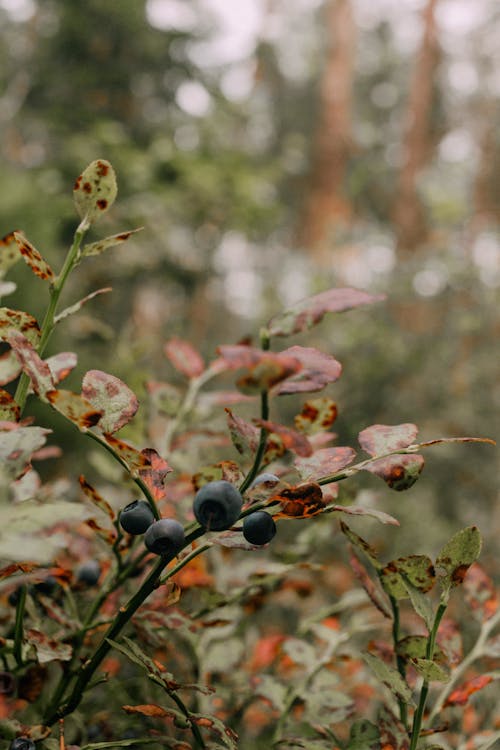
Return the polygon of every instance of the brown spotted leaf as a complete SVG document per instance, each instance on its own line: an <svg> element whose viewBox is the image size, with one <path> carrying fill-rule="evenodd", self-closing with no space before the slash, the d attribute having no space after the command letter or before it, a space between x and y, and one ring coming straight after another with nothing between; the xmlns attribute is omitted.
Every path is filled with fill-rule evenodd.
<svg viewBox="0 0 500 750"><path fill-rule="evenodd" d="M403 679L397 669L387 664L381 659L373 654L366 652L362 656L367 665L377 678L381 682L400 700L409 705L414 705L412 697L412 691Z"/></svg>
<svg viewBox="0 0 500 750"><path fill-rule="evenodd" d="M5 338L12 348L19 360L23 370L29 377L34 390L41 399L45 400L47 392L53 390L54 383L49 365L42 360L31 343L23 334L16 330L12 329L6 334Z"/></svg>
<svg viewBox="0 0 500 750"><path fill-rule="evenodd" d="M303 457L295 459L294 464L302 478L316 480L337 473L350 464L354 459L356 455L355 451L349 447L334 447L320 449L314 452L312 456L303 458Z"/></svg>
<svg viewBox="0 0 500 750"><path fill-rule="evenodd" d="M107 544L112 547L116 541L117 536L116 529L111 529L108 527L104 527L98 522L95 519L91 518L85 520L85 524L100 538Z"/></svg>
<svg viewBox="0 0 500 750"><path fill-rule="evenodd" d="M0 581L4 580L10 577L19 572L24 573L30 573L38 567L38 563L32 562L16 562L18 563L13 563L1 569L0 570Z"/></svg>
<svg viewBox="0 0 500 750"><path fill-rule="evenodd" d="M413 443L418 433L418 429L416 425L408 423L393 426L378 424L373 425L365 429L359 433L358 438L360 445L369 455L374 456L392 452L407 447Z"/></svg>
<svg viewBox="0 0 500 750"><path fill-rule="evenodd" d="M482 540L480 532L476 526L473 526L463 529L453 536L445 546L441 550L436 561L436 566L444 571L444 575L441 582L444 589L447 590L462 583L469 568L478 558L482 547Z"/></svg>
<svg viewBox="0 0 500 750"><path fill-rule="evenodd" d="M28 265L35 274L39 277L50 282L54 281L54 274L51 268L36 248L20 233L14 232L15 239L18 245L19 251Z"/></svg>
<svg viewBox="0 0 500 750"><path fill-rule="evenodd" d="M204 371L205 367L203 360L199 352L188 342L177 337L173 337L163 345L165 354L173 366L180 372L189 378L193 378L197 377Z"/></svg>
<svg viewBox="0 0 500 750"><path fill-rule="evenodd" d="M297 455L303 457L311 456L313 451L311 444L305 435L285 426L266 420L257 419L254 420L257 425L278 436L287 450L291 451Z"/></svg>
<svg viewBox="0 0 500 750"><path fill-rule="evenodd" d="M102 416L98 423L100 428L107 434L112 434L120 429L130 421L138 409L138 401L133 391L118 378L114 376L99 370L90 370L85 374L82 384L82 396L93 405L95 409L101 411Z"/></svg>
<svg viewBox="0 0 500 750"><path fill-rule="evenodd" d="M114 202L117 194L117 186L115 173L113 168L109 162L103 159L98 159L89 164L75 182L73 192L74 203L82 222L82 228L86 229L108 210Z"/></svg>
<svg viewBox="0 0 500 750"><path fill-rule="evenodd" d="M468 701L471 695L482 689L489 684L495 679L494 675L488 674L484 674L473 678L464 683L459 687L452 691L448 697L444 705L446 706L465 705ZM496 678L496 679L500 679L500 673Z"/></svg>
<svg viewBox="0 0 500 750"><path fill-rule="evenodd" d="M390 488L397 491L403 491L410 488L418 479L424 466L424 458L419 454L407 454L405 455L394 455L383 458L377 459L364 465L363 469L383 479Z"/></svg>
<svg viewBox="0 0 500 750"><path fill-rule="evenodd" d="M306 393L320 391L327 385L334 382L340 377L342 366L335 358L313 347L292 346L282 352L282 356L290 356L303 365L298 374L287 378L284 382L280 383L274 391L275 395L286 395L298 393Z"/></svg>
<svg viewBox="0 0 500 750"><path fill-rule="evenodd" d="M232 442L237 451L242 455L244 459L250 460L256 452L259 439L259 431L254 425L237 416L228 408L226 408L227 420Z"/></svg>
<svg viewBox="0 0 500 750"><path fill-rule="evenodd" d="M5 336L12 328L22 333L32 344L37 344L40 338L40 330L37 322L35 318L24 311L14 310L3 306L0 310L0 339L5 340Z"/></svg>
<svg viewBox="0 0 500 750"><path fill-rule="evenodd" d="M149 457L144 453L133 446L123 441L111 434L104 433L103 437L106 442L127 466L133 475L137 475L142 470L150 468L151 464Z"/></svg>
<svg viewBox="0 0 500 750"><path fill-rule="evenodd" d="M123 705L122 708L127 714L139 714L150 717L166 717L175 718L176 712L172 710L164 708L154 704L143 704L134 706L128 705Z"/></svg>
<svg viewBox="0 0 500 750"><path fill-rule="evenodd" d="M372 546L362 538L350 529L350 528L344 521L340 521L340 526L341 530L355 548L362 552L364 556L368 559L375 569L379 570L383 567L379 560L376 552Z"/></svg>
<svg viewBox="0 0 500 750"><path fill-rule="evenodd" d="M98 423L102 416L102 412L94 407L93 405L79 394L63 389L49 391L46 395L48 401L54 408L77 426L80 430L84 432Z"/></svg>
<svg viewBox="0 0 500 750"><path fill-rule="evenodd" d="M157 502L161 501L166 495L165 480L167 475L173 471L172 467L168 463L165 459L160 456L157 451L151 448L145 448L140 453L146 458L149 463L147 467L139 470L139 475L146 485Z"/></svg>
<svg viewBox="0 0 500 750"><path fill-rule="evenodd" d="M273 353L253 347L242 345L221 345L217 350L220 357L215 363L218 371L229 370L242 370L246 371L239 377L236 384L241 391L246 394L252 394L267 390L283 380L298 372L302 366L298 359L282 353Z"/></svg>
<svg viewBox="0 0 500 750"><path fill-rule="evenodd" d="M55 316L54 321L55 323L59 323L63 319L77 312L89 301L99 295L113 291L111 287L104 287L106 288L101 288L87 295L72 305L62 310L59 314Z"/></svg>
<svg viewBox="0 0 500 750"><path fill-rule="evenodd" d="M11 395L6 391L0 388L0 420L3 420L17 422L20 417L20 408Z"/></svg>
<svg viewBox="0 0 500 750"><path fill-rule="evenodd" d="M337 407L335 402L326 396L321 398L311 399L305 402L300 413L294 417L295 428L309 436L329 429L335 421L337 416Z"/></svg>
<svg viewBox="0 0 500 750"><path fill-rule="evenodd" d="M30 462L34 453L46 443L46 436L52 431L36 426L23 426L15 424L13 429L1 429L0 434L0 476L5 483L20 477L30 468Z"/></svg>
<svg viewBox="0 0 500 750"><path fill-rule="evenodd" d="M469 569L464 581L464 597L469 609L476 619L484 622L492 617L498 609L499 604L498 597L493 580L490 577L478 563L474 563Z"/></svg>
<svg viewBox="0 0 500 750"><path fill-rule="evenodd" d="M40 631L35 629L30 629L25 631L25 636L26 640L30 645L34 646L39 664L45 664L54 661L70 661L72 654L72 649L70 645L63 643L57 639L53 639Z"/></svg>
<svg viewBox="0 0 500 750"><path fill-rule="evenodd" d="M140 227L135 229L122 232L92 243L86 244L82 249L81 254L83 257L99 255L108 249L123 243L127 241L131 235L141 231L144 227Z"/></svg>
<svg viewBox="0 0 500 750"><path fill-rule="evenodd" d="M14 265L20 258L19 248L15 238L16 231L12 231L0 239L0 278L3 278L10 267Z"/></svg>
<svg viewBox="0 0 500 750"><path fill-rule="evenodd" d="M274 518L306 518L323 513L326 507L322 496L321 487L317 484L311 482L295 486L281 489L278 494L274 494L268 499L268 504L275 504L279 503L280 509Z"/></svg>
<svg viewBox="0 0 500 750"><path fill-rule="evenodd" d="M377 723L380 734L380 747L384 750L409 750L410 742L407 731L401 722L396 717L388 707L384 705L379 712ZM410 704L413 705L413 700Z"/></svg>
<svg viewBox="0 0 500 750"><path fill-rule="evenodd" d="M110 505L90 483L86 480L84 476L80 474L79 481L80 485L86 497L109 517L111 521L115 520L116 515L113 509Z"/></svg>
<svg viewBox="0 0 500 750"><path fill-rule="evenodd" d="M221 462L203 467L199 471L193 475L192 480L193 485L196 490L200 489L203 485L209 482L221 480L227 481L236 486L240 484L243 478L241 470L237 463L232 461L221 461Z"/></svg>
<svg viewBox="0 0 500 750"><path fill-rule="evenodd" d="M47 358L45 361L49 367L52 377L53 382L56 384L65 379L77 365L77 355L72 352L61 352L59 353Z"/></svg>
<svg viewBox="0 0 500 750"><path fill-rule="evenodd" d="M282 313L275 316L269 321L266 332L268 336L286 336L304 331L319 323L327 312L342 312L363 305L385 299L384 295L371 295L363 291L350 288L329 289L314 296L301 300Z"/></svg>
<svg viewBox="0 0 500 750"><path fill-rule="evenodd" d="M388 594L396 599L404 599L409 597L408 589L405 584L405 580L408 580L412 586L424 593L428 592L434 585L436 577L435 570L430 558L424 555L412 555L396 559L386 564L380 573L381 577L381 582Z"/></svg>

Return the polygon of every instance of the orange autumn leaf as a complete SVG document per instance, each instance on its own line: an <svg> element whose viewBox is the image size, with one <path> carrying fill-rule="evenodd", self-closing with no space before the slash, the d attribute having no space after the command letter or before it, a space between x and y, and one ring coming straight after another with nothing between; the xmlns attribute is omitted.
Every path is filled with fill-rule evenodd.
<svg viewBox="0 0 500 750"><path fill-rule="evenodd" d="M446 700L445 706L452 705L465 705L472 694L480 690L493 681L493 677L490 675L480 675L468 681L451 693Z"/></svg>
<svg viewBox="0 0 500 750"><path fill-rule="evenodd" d="M169 716L172 714L165 709L159 706L152 704L144 704L140 705L133 706L129 705L125 705L121 708L128 714L132 714L139 713L139 714L151 717L164 717Z"/></svg>
<svg viewBox="0 0 500 750"><path fill-rule="evenodd" d="M271 665L279 653L281 644L286 636L279 634L273 634L260 638L257 642L248 665L251 671L260 671Z"/></svg>

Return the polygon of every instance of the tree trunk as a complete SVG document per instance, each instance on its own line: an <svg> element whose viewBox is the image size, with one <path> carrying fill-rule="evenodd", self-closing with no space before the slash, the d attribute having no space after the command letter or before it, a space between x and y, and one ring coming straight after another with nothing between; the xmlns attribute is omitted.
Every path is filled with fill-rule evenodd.
<svg viewBox="0 0 500 750"><path fill-rule="evenodd" d="M324 9L326 31L329 43L321 82L318 123L314 138L312 160L305 202L297 233L297 241L320 262L326 261L331 244L329 238L336 225L348 222L352 212L350 201L344 189L345 176L352 148L352 96L356 34L356 29L350 0L328 0Z"/></svg>
<svg viewBox="0 0 500 750"><path fill-rule="evenodd" d="M400 174L393 214L397 237L398 248L401 252L414 250L426 237L428 232L423 205L418 194L418 179L421 171L428 161L432 150L432 133L431 118L433 99L435 73L439 59L439 49L435 19L435 11L438 0L429 0L423 12L423 33L422 42L416 62L409 94L403 149L405 156L405 162Z"/></svg>

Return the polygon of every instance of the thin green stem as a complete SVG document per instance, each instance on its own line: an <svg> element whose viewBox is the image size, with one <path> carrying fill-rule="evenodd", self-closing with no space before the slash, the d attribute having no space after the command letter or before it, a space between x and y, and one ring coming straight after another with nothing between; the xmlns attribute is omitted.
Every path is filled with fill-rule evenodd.
<svg viewBox="0 0 500 750"><path fill-rule="evenodd" d="M213 546L212 542L206 542L206 543L196 548L183 558L171 569L163 576L160 578L159 585L162 585L175 575L190 562L198 556Z"/></svg>
<svg viewBox="0 0 500 750"><path fill-rule="evenodd" d="M195 721L192 720L191 715L188 709L185 705L180 697L176 693L169 691L168 693L170 697L176 704L182 712L189 723L191 730L196 741L199 747L205 750L206 746L202 736L199 728Z"/></svg>
<svg viewBox="0 0 500 750"><path fill-rule="evenodd" d="M59 274L51 284L49 305L48 306L41 327L41 337L36 350L40 357L44 352L55 325L55 318L60 296L70 273L77 263L81 244L88 228L80 225L75 232L73 242L67 254L62 268ZM14 398L19 407L22 415L26 402L31 379L23 372L19 381Z"/></svg>
<svg viewBox="0 0 500 750"><path fill-rule="evenodd" d="M425 707L429 690L429 680L424 679L421 690L418 705L413 718L413 722L411 734L411 741L409 750L416 750L420 735ZM426 647L426 659L433 660L435 644L438 630L441 620L446 610L446 604L441 603L437 610L432 628L429 634Z"/></svg>
<svg viewBox="0 0 500 750"><path fill-rule="evenodd" d="M25 585L23 585L18 588L19 594L19 598L17 602L15 623L13 652L17 665L22 667L23 661L22 654L23 636L24 632L23 625L27 589Z"/></svg>
<svg viewBox="0 0 500 750"><path fill-rule="evenodd" d="M397 646L400 639L400 613L398 601L392 596L389 596L393 614L393 620L392 633L394 648L396 655L397 668L403 680L406 681L406 675L405 660L401 655L397 653ZM402 698L398 698L398 702L401 722L407 729L408 725L408 715L407 704Z"/></svg>

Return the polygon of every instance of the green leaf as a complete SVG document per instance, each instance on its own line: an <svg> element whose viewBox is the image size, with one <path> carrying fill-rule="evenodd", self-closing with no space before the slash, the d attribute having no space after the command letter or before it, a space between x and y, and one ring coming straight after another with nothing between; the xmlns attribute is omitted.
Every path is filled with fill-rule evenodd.
<svg viewBox="0 0 500 750"><path fill-rule="evenodd" d="M380 746L379 742L380 738L379 731L377 727L369 721L365 719L361 719L354 722L351 727L349 740L346 750L379 750Z"/></svg>
<svg viewBox="0 0 500 750"><path fill-rule="evenodd" d="M347 537L353 546L361 551L368 559L376 570L380 570L383 566L379 561L376 552L368 543L349 528L349 527L345 522L341 521L340 524L341 530Z"/></svg>
<svg viewBox="0 0 500 750"><path fill-rule="evenodd" d="M15 237L15 232L12 231L0 239L0 278L3 278L8 270L12 266L20 259L20 255L17 243Z"/></svg>
<svg viewBox="0 0 500 750"><path fill-rule="evenodd" d="M430 558L424 555L413 555L403 558L399 558L388 563L381 572L381 582L384 588L389 595L397 599L404 599L409 597L407 586L405 584L405 578L416 588L420 591L427 592L433 587L435 579L435 572L434 567Z"/></svg>
<svg viewBox="0 0 500 750"><path fill-rule="evenodd" d="M375 675L385 686L389 688L394 695L399 699L410 705L414 705L412 697L412 691L395 668L387 664L378 657L367 652L362 655L364 660Z"/></svg>
<svg viewBox="0 0 500 750"><path fill-rule="evenodd" d="M396 653L401 656L407 659L411 659L415 658L426 659L428 636L418 635L413 636L408 636L399 641L396 646ZM434 650L434 661L441 663L446 663L446 658L444 652L437 645Z"/></svg>
<svg viewBox="0 0 500 750"><path fill-rule="evenodd" d="M448 591L449 589L462 583L469 567L476 561L480 554L482 543L482 537L476 525L463 529L453 536L451 540L443 547L438 556L436 562L436 566L444 570L445 574L442 579L441 583L444 591Z"/></svg>
<svg viewBox="0 0 500 750"><path fill-rule="evenodd" d="M19 406L8 392L0 388L0 420L16 422L20 416L20 410Z"/></svg>
<svg viewBox="0 0 500 750"><path fill-rule="evenodd" d="M409 660L418 673L423 677L426 682L436 681L443 682L449 681L450 677L449 673L435 662L435 661L419 657L413 657Z"/></svg>
<svg viewBox="0 0 500 750"><path fill-rule="evenodd" d="M429 631L431 631L434 623L434 613L432 603L425 595L424 593L410 583L407 578L403 575L403 581L412 605L415 611L424 621Z"/></svg>
<svg viewBox="0 0 500 750"><path fill-rule="evenodd" d="M119 233L105 238L99 241L87 244L82 248L81 255L84 257L98 255L112 247L123 243L128 240L131 235L141 231L144 227L140 227L135 229Z"/></svg>
<svg viewBox="0 0 500 750"><path fill-rule="evenodd" d="M72 305L62 310L59 314L55 316L54 323L59 323L63 319L77 312L89 301L98 295L112 291L112 287L105 287L97 290L87 295Z"/></svg>
<svg viewBox="0 0 500 750"><path fill-rule="evenodd" d="M103 159L98 159L89 164L75 182L73 193L74 201L77 212L82 220L81 229L87 230L90 225L96 222L114 203L117 193L116 175L113 168L109 162Z"/></svg>
<svg viewBox="0 0 500 750"><path fill-rule="evenodd" d="M87 744L81 747L80 750L110 750L114 748L128 747L148 745L154 744L155 745L161 744L164 748L173 748L173 750L191 750L192 746L174 738L165 736L157 736L155 737L149 737L129 739L124 739L112 741L93 743ZM59 748L59 744L56 746Z"/></svg>

